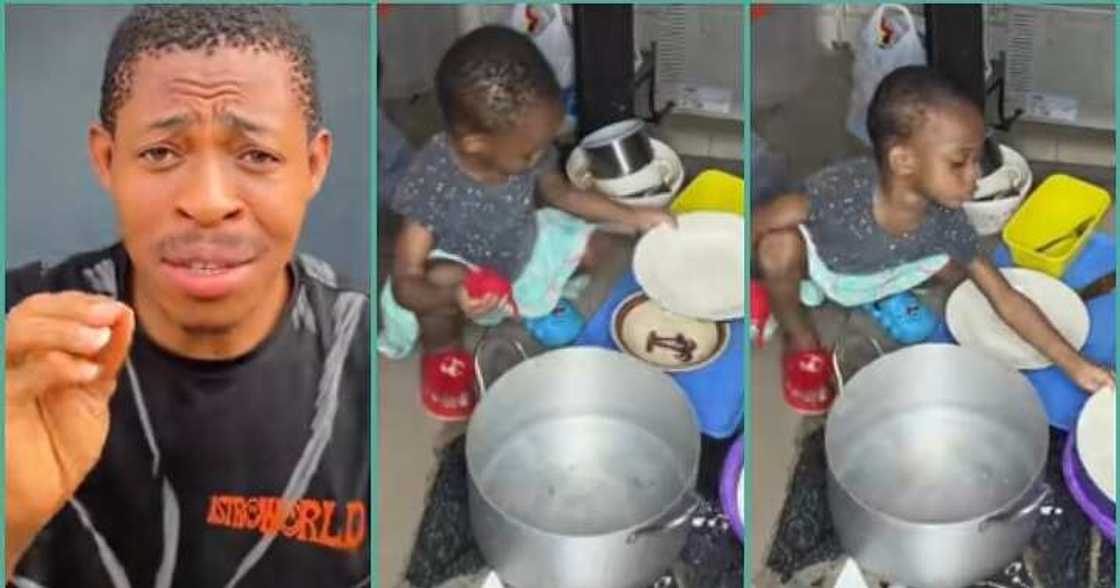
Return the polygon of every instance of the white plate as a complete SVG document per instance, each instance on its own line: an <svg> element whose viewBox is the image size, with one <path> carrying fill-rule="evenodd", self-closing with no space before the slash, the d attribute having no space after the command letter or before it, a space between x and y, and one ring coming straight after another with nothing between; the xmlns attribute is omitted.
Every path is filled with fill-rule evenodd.
<svg viewBox="0 0 1120 588"><path fill-rule="evenodd" d="M963 346L980 348L1012 367L1022 370L1042 369L1051 365L1052 361L1034 348L1002 321L973 281L968 280L956 288L946 304L946 321L953 336ZM1087 340L1090 325L1088 311L1085 305L1073 290L1060 281L1040 272L1021 268L1000 269L1011 285L1038 306L1067 342L1076 349L1080 349Z"/></svg>
<svg viewBox="0 0 1120 588"><path fill-rule="evenodd" d="M1078 420L1076 431L1076 445L1077 453L1091 480L1106 495L1115 503L1115 449L1116 445L1115 392L1110 390L1103 390L1092 395L1084 406Z"/></svg>
<svg viewBox="0 0 1120 588"><path fill-rule="evenodd" d="M744 223L741 215L713 212L696 212L679 216L677 229L661 225L646 233L638 242L634 253L633 268L637 281L650 298L671 312L688 317L718 321L741 319L744 315L745 284L747 280L745 262Z"/></svg>

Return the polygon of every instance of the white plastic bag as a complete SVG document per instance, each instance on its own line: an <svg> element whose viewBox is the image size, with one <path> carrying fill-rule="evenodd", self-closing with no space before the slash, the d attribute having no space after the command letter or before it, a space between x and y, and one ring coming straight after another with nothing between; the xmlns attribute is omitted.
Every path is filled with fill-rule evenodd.
<svg viewBox="0 0 1120 588"><path fill-rule="evenodd" d="M574 46L569 30L564 21L561 6L557 4L548 4L532 5L524 3L514 4L510 22L512 27L523 33L530 35L553 69L561 88L565 90L572 86L574 79Z"/></svg>
<svg viewBox="0 0 1120 588"><path fill-rule="evenodd" d="M853 68L853 85L847 122L847 130L866 144L871 145L867 131L867 109L880 82L892 71L907 65L926 65L926 51L912 16L907 8L898 4L882 4L876 10L866 24L856 44ZM882 44L881 37L883 30L889 31L890 38L888 43ZM901 19L888 18L889 11L900 13Z"/></svg>

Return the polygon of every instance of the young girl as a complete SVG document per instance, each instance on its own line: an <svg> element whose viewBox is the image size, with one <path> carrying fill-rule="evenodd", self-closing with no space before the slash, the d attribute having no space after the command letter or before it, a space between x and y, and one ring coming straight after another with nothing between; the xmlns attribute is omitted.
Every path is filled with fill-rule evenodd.
<svg viewBox="0 0 1120 588"><path fill-rule="evenodd" d="M802 303L817 304L826 296L848 307L869 303L910 289L934 277L952 283L971 277L1004 321L1090 393L1113 384L1112 374L1082 358L1057 332L1036 306L1010 286L1000 271L979 253L979 238L960 208L975 192L985 134L981 111L949 82L925 67L904 67L884 78L869 106L868 127L876 159L845 162L823 170L807 182L805 193L780 196L753 215L752 243L776 319L784 333L783 394L790 407L803 414L824 414L835 396L830 371L831 362Z"/></svg>
<svg viewBox="0 0 1120 588"><path fill-rule="evenodd" d="M394 359L408 355L418 337L422 347L421 394L423 407L434 417L446 420L465 420L474 408L473 359L460 345L465 317L491 325L507 315L514 304L523 317L541 316L553 311L570 277L590 260L586 255L594 226L586 221L618 223L642 232L673 218L662 210L624 207L601 194L574 189L559 171L556 150L551 144L564 119L561 92L550 66L529 38L511 29L489 25L464 36L451 47L436 70L436 90L446 129L415 155L409 173L401 181L391 206L406 219L397 241L391 278L381 295L383 326L379 346L382 353ZM493 295L472 299L461 285L470 268L489 268L512 283L513 301ZM536 209L537 194L550 208Z"/></svg>

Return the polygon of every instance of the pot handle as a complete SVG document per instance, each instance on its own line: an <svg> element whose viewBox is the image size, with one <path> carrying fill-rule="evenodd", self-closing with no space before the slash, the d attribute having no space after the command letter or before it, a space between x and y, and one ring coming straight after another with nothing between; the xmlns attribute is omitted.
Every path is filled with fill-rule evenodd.
<svg viewBox="0 0 1120 588"><path fill-rule="evenodd" d="M668 532L680 527L688 522L703 503L703 499L694 491L689 491L685 498L687 505L682 512L671 519L667 521L654 523L645 527L640 528L630 533L626 540L626 544L632 544L638 541L642 536L650 534Z"/></svg>
<svg viewBox="0 0 1120 588"><path fill-rule="evenodd" d="M840 365L845 350L851 341L857 339L865 339L870 342L872 346L876 351L879 357L883 356L884 352L878 341L873 336L862 334L857 335L847 334L840 338L836 344L832 357L832 365L836 382L836 386L837 394L842 394L844 385L844 377Z"/></svg>
<svg viewBox="0 0 1120 588"><path fill-rule="evenodd" d="M1016 505L983 519L979 525L979 531L984 532L993 525L1014 523L1038 510L1046 500L1052 495L1053 491L1050 485L1044 482L1040 482L1036 489L1033 497L1029 499L1025 505Z"/></svg>
<svg viewBox="0 0 1120 588"><path fill-rule="evenodd" d="M495 336L491 336L491 331L487 330L477 344L474 351L474 362L476 383L479 396L483 395L488 387L484 377L481 362L482 352L488 347L491 342L496 342L511 348L518 353L523 361L528 359L528 355L521 343L513 339L501 338Z"/></svg>

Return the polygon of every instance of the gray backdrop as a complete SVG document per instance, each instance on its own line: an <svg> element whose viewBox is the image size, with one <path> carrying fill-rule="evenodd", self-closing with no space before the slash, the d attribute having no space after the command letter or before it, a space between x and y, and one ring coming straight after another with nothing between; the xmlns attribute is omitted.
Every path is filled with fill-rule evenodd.
<svg viewBox="0 0 1120 588"><path fill-rule="evenodd" d="M117 240L113 205L94 179L88 160L86 142L88 124L96 119L103 62L114 29L129 7L57 6L7 6L7 264L9 268L34 260L56 261L74 253L107 245ZM315 46L324 119L334 135L334 154L326 182L308 212L300 249L320 256L368 288L369 280L369 204L370 200L369 147L370 84L368 8L364 6L319 6L293 8L294 15L310 29Z"/></svg>

